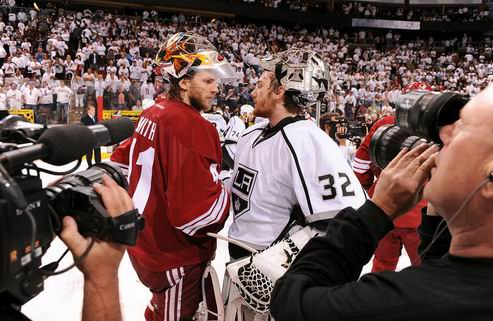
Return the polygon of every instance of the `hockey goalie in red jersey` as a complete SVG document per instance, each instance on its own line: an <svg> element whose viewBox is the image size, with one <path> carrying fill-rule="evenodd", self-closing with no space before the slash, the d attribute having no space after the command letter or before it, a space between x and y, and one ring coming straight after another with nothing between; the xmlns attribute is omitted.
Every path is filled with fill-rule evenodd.
<svg viewBox="0 0 493 321"><path fill-rule="evenodd" d="M162 76L170 77L171 87L166 99L161 100L141 114L134 135L114 153L111 159L128 170L129 190L135 205L146 219L146 227L139 237L136 246L128 250L133 265L142 283L152 291L152 298L145 313L146 320L160 320L177 321L183 318L191 318L197 310L202 299L202 274L208 262L213 258L217 242L205 234L209 232L217 232L222 228L229 212L229 195L219 178L221 159L221 149L217 130L199 114L211 108L211 101L218 92L217 81L235 78L233 69L208 40L196 34L183 32L173 35L159 51L156 58L156 63ZM213 290L206 287L206 293Z"/></svg>

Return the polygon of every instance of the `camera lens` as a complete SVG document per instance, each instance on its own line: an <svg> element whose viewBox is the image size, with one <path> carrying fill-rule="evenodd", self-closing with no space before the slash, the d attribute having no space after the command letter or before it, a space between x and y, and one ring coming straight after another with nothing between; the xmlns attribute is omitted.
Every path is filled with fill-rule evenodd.
<svg viewBox="0 0 493 321"><path fill-rule="evenodd" d="M469 100L460 95L451 93L440 93L425 91L413 91L400 96L397 102L396 109L396 124L408 133L423 137L433 141L437 143L441 143L439 132L442 127L453 123L459 119L459 114L461 109Z"/></svg>
<svg viewBox="0 0 493 321"><path fill-rule="evenodd" d="M56 184L46 188L46 192L49 199L52 200L58 195L65 190L80 186L92 186L92 184L101 182L101 177L105 174L114 180L117 184L125 189L129 187L126 179L121 170L117 165L110 162L96 164L88 169L83 171L65 176L63 179Z"/></svg>
<svg viewBox="0 0 493 321"><path fill-rule="evenodd" d="M426 140L418 136L409 136L408 132L396 125L384 125L375 131L370 143L370 155L372 163L382 169L384 169L397 155L405 147L412 149L427 142Z"/></svg>

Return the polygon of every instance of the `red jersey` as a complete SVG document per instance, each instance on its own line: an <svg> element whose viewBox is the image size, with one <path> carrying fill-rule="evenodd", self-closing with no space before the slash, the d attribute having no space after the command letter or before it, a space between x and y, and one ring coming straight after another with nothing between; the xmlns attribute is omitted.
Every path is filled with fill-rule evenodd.
<svg viewBox="0 0 493 321"><path fill-rule="evenodd" d="M218 177L221 161L221 150L217 130L192 107L179 101L165 100L145 110L140 116L134 135L124 143L113 153L111 160L120 164L123 168L128 167L129 192L139 213L143 214L146 220L144 230L139 236L136 246L128 249L129 253L144 267L151 271L164 271L169 269L201 263L212 259L216 246L215 239L208 237L205 233L221 231L229 211L229 195Z"/></svg>
<svg viewBox="0 0 493 321"><path fill-rule="evenodd" d="M356 152L353 164L353 170L363 187L367 190L370 197L373 195L374 189L381 171L379 167L373 164L370 157L370 143L374 133L379 128L384 125L391 124L392 126L395 122L395 116L385 116L373 124L368 134ZM393 222L395 227L408 228L417 228L421 222L421 209L427 205L427 201L421 200L410 212L400 217Z"/></svg>

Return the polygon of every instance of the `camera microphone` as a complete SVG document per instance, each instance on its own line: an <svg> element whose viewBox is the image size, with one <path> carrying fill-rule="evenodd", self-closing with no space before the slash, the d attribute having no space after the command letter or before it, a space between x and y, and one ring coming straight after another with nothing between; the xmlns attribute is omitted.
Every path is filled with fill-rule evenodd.
<svg viewBox="0 0 493 321"><path fill-rule="evenodd" d="M0 161L7 169L18 168L22 167L24 163L40 159L52 165L63 165L78 159L93 149L96 144L96 140L95 136L91 130L85 126L81 125L68 125L66 126L49 128L41 135L36 144L0 154Z"/></svg>
<svg viewBox="0 0 493 321"><path fill-rule="evenodd" d="M3 141L8 141L18 143L22 143L33 142L40 138L43 133L48 130L54 128L66 127L66 125L48 125L34 124L27 122L18 116L10 115L0 122L0 135ZM96 147L113 145L118 143L129 137L133 134L134 128L132 120L126 117L121 117L101 122L95 125L87 126L92 131L96 138Z"/></svg>
<svg viewBox="0 0 493 321"><path fill-rule="evenodd" d="M124 117L120 117L109 120L93 125L87 127L92 131L96 139L96 147L103 146L109 146L117 144L130 137L133 133L135 128L134 124L130 118Z"/></svg>
<svg viewBox="0 0 493 321"><path fill-rule="evenodd" d="M0 154L0 162L8 169L17 168L22 167L24 163L40 159L52 165L64 165L80 158L96 147L101 146L113 145L120 142L129 137L133 134L134 128L133 122L128 118L123 117L103 122L99 124L91 126L86 126L77 124L53 127L46 129L34 145L25 147Z"/></svg>

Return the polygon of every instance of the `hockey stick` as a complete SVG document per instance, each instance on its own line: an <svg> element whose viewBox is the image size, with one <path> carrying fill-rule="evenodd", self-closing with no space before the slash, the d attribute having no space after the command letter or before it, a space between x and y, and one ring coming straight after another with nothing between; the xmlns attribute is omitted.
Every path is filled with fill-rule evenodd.
<svg viewBox="0 0 493 321"><path fill-rule="evenodd" d="M252 253L255 253L259 251L237 240L230 238L229 237L209 232L210 233L207 233L208 236L228 242L236 245Z"/></svg>

